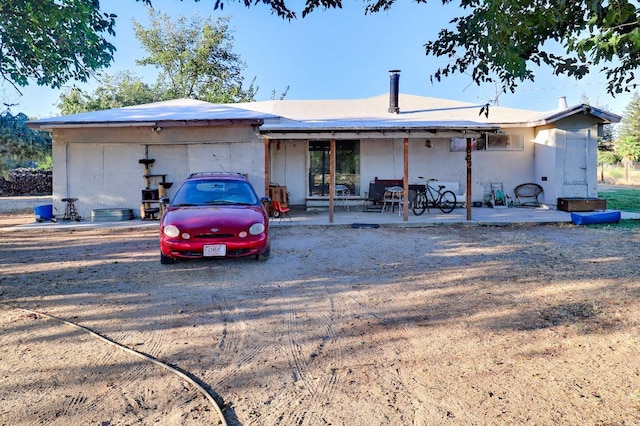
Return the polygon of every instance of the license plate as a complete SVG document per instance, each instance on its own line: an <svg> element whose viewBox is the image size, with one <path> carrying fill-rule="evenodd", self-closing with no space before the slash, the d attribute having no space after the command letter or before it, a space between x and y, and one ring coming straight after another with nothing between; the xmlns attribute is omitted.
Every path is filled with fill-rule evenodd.
<svg viewBox="0 0 640 426"><path fill-rule="evenodd" d="M216 244L212 245L204 245L203 248L203 255L206 257L216 257L225 256L226 254L226 245L222 244Z"/></svg>

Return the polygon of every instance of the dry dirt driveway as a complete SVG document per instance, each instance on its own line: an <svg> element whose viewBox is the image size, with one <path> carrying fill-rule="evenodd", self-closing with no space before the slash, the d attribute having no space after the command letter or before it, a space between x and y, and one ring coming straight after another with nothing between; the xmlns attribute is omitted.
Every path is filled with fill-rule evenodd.
<svg viewBox="0 0 640 426"><path fill-rule="evenodd" d="M621 230L547 226L494 228L460 227L353 229L345 227L290 227L273 229L273 255L267 263L248 259L182 262L161 267L156 233L152 230L0 233L0 424L107 425L158 424L212 425L220 421L211 403L190 382L166 369L119 349L116 343L148 355L194 378L217 400L229 425L591 425L640 425L640 233ZM80 324L113 341L108 343L68 323ZM42 313L70 322L63 323Z"/></svg>

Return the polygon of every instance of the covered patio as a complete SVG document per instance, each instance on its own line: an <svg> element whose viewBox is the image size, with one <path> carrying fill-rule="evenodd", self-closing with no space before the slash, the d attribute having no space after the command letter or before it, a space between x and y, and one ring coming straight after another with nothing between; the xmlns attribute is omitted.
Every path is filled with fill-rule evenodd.
<svg viewBox="0 0 640 426"><path fill-rule="evenodd" d="M311 122L290 122L273 124L265 123L260 131L265 143L265 193L268 193L271 173L271 143L289 143L299 141L330 140L328 207L328 222L333 223L335 219L336 203L336 141L357 139L364 143L373 140L386 139L403 140L402 210L401 217L404 222L409 221L409 148L410 140L423 142L433 139L445 139L458 138L466 140L466 150L465 163L459 165L466 170L466 189L464 202L466 221L473 221L472 196L472 140L488 133L494 133L499 130L499 126L474 122L460 122L453 124L449 122L430 122L387 120L353 120L347 121L324 120Z"/></svg>

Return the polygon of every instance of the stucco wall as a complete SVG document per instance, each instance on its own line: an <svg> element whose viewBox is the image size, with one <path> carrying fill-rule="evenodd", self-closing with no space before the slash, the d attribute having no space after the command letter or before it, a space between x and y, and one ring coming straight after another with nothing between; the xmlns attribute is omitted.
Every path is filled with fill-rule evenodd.
<svg viewBox="0 0 640 426"><path fill-rule="evenodd" d="M262 140L251 126L242 127L166 128L154 133L150 128L88 129L55 129L53 137L53 157L54 165L53 188L53 202L57 214L64 214L64 204L60 200L66 197L78 198L76 206L80 215L89 220L92 209L109 208L131 208L138 216L141 199L141 191L145 188L144 167L138 160L151 157L156 160L150 169L150 174L166 174L166 181L175 183L166 194L171 196L184 178L194 171L224 171L246 173L259 195L263 195L264 181L264 156Z"/></svg>
<svg viewBox="0 0 640 426"><path fill-rule="evenodd" d="M285 186L290 196L288 204L301 206L305 205L307 189L308 161L308 142L305 140L288 140L286 141L272 141L270 148L270 157L271 161L270 170L270 183Z"/></svg>
<svg viewBox="0 0 640 426"><path fill-rule="evenodd" d="M553 126L545 126L536 129L535 168L536 182L543 186L544 192L544 202L551 207L556 207L558 197L597 197L597 144L598 120L589 115L576 115L560 121Z"/></svg>

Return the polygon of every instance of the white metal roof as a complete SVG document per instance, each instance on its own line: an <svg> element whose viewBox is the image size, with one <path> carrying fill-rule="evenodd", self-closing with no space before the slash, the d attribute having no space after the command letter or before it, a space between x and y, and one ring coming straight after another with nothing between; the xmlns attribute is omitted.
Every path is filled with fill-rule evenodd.
<svg viewBox="0 0 640 426"><path fill-rule="evenodd" d="M42 119L29 122L29 126L34 128L87 127L116 127L139 126L152 126L174 122L178 124L182 122L208 122L220 121L231 122L235 121L240 122L250 121L259 124L265 119L275 118L269 114L239 108L233 105L217 104L191 99L178 99L173 100L120 108Z"/></svg>
<svg viewBox="0 0 640 426"><path fill-rule="evenodd" d="M262 124L261 130L266 133L343 131L371 131L380 132L394 130L405 132L419 130L451 130L477 132L496 130L502 127L527 127L550 123L574 114L581 113L593 115L605 123L618 122L621 117L587 105L580 105L569 108L543 113L538 111L490 106L488 116L481 112L483 105L450 100L402 94L398 98L399 113L389 113L389 94L363 99L315 100L279 100L230 104L216 104L190 99L181 99L107 110L43 119L30 122L29 127L47 129L66 127L113 127L169 125L206 125L244 123Z"/></svg>

